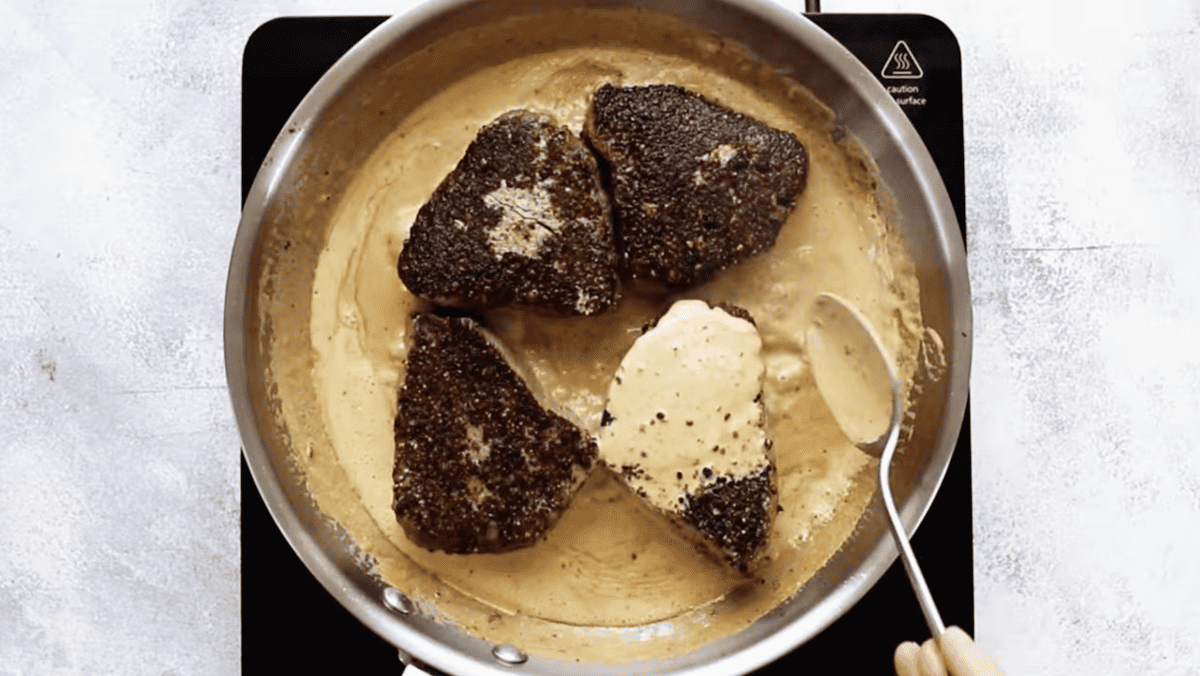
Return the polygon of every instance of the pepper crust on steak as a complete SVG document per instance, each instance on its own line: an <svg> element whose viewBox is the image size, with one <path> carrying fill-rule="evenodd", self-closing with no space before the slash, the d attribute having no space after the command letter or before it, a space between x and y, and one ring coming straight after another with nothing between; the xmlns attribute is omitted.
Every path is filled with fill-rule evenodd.
<svg viewBox="0 0 1200 676"><path fill-rule="evenodd" d="M808 153L796 137L718 105L675 84L622 87L606 85L595 92L583 136L604 159L614 214L614 224L622 267L629 276L681 287L705 282L724 269L771 247L807 181Z"/></svg>

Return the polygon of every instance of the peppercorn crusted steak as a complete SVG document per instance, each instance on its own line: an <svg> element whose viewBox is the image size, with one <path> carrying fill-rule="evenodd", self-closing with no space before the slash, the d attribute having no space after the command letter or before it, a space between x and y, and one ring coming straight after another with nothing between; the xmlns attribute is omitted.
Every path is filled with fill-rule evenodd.
<svg viewBox="0 0 1200 676"><path fill-rule="evenodd" d="M603 311L615 301L618 290L617 262L608 197L602 187L595 157L576 135L546 114L520 110L508 112L482 128L457 165L418 212L398 262L398 275L412 293L442 305L482 309L511 304L541 307L560 314L591 315Z"/></svg>
<svg viewBox="0 0 1200 676"><path fill-rule="evenodd" d="M673 522L705 552L745 574L752 574L764 551L777 506L775 471L761 398L764 370L759 333L744 310L712 307L700 300L679 301L635 342L622 361L611 384L600 434L600 459L642 499Z"/></svg>
<svg viewBox="0 0 1200 676"><path fill-rule="evenodd" d="M780 228L806 185L808 153L795 137L713 103L675 84L621 87L606 84L595 93L584 131L585 138L606 161L622 268L631 276L675 286L687 286L707 281L726 268L773 246Z"/></svg>
<svg viewBox="0 0 1200 676"><path fill-rule="evenodd" d="M400 390L395 425L394 510L409 539L424 548L455 553L503 552L533 544L555 523L594 464L597 445L572 422L543 407L491 337L473 319L421 313L415 316L406 374Z"/></svg>

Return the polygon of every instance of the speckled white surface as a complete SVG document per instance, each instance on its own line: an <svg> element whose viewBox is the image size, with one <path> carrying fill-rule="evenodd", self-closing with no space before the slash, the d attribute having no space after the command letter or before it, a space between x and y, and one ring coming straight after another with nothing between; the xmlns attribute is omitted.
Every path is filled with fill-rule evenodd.
<svg viewBox="0 0 1200 676"><path fill-rule="evenodd" d="M239 672L238 563L238 440L225 390L221 338L224 275L239 213L239 61L246 38L263 21L282 14L394 14L412 2L130 0L121 2L2 0L0 9L0 350L0 674L233 674ZM977 630L1011 675L1200 674L1200 264L1200 6L1193 0L1160 0L1152 3L911 0L825 0L824 11L921 12L942 18L960 38L964 63L968 234L976 329L972 400Z"/></svg>

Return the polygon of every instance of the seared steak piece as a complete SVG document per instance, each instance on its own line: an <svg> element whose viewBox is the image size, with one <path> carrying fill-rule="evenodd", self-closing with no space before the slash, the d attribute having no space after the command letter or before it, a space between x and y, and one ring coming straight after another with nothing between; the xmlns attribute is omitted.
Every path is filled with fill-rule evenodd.
<svg viewBox="0 0 1200 676"><path fill-rule="evenodd" d="M454 553L501 552L532 545L553 526L595 463L597 444L572 422L542 406L500 348L474 320L463 317L448 318L426 313L415 316L406 374L400 390L395 425L394 510L409 539L422 547Z"/></svg>
<svg viewBox="0 0 1200 676"><path fill-rule="evenodd" d="M711 102L678 85L621 86L605 85L595 93L583 136L606 161L622 267L631 277L685 287L707 281L723 269L772 247L782 225L806 185L808 153L795 137Z"/></svg>
<svg viewBox="0 0 1200 676"><path fill-rule="evenodd" d="M445 178L418 213L398 260L398 275L411 292L438 304L464 308L491 308L511 303L544 308L559 314L592 315L607 309L615 300L618 290L617 262L608 197L602 188L596 159L579 138L548 115L520 110L507 113L482 128L454 170Z"/></svg>
<svg viewBox="0 0 1200 676"><path fill-rule="evenodd" d="M761 396L764 373L761 338L745 310L713 307L698 299L679 301L634 343L620 365L610 387L599 440L601 460L640 497L682 530L701 551L745 574L752 574L764 555L776 510L776 474Z"/></svg>

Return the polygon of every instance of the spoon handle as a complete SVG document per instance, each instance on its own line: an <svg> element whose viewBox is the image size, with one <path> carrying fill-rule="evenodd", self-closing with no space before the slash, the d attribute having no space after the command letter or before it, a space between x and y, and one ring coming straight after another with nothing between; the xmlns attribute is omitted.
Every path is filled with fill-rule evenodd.
<svg viewBox="0 0 1200 676"><path fill-rule="evenodd" d="M880 461L879 470L879 477L881 492L894 538L900 551L900 557L917 598L931 635L935 639L939 639L945 631L945 627L914 554L894 503L890 483L890 467L898 433L898 426L893 426L893 430Z"/></svg>

